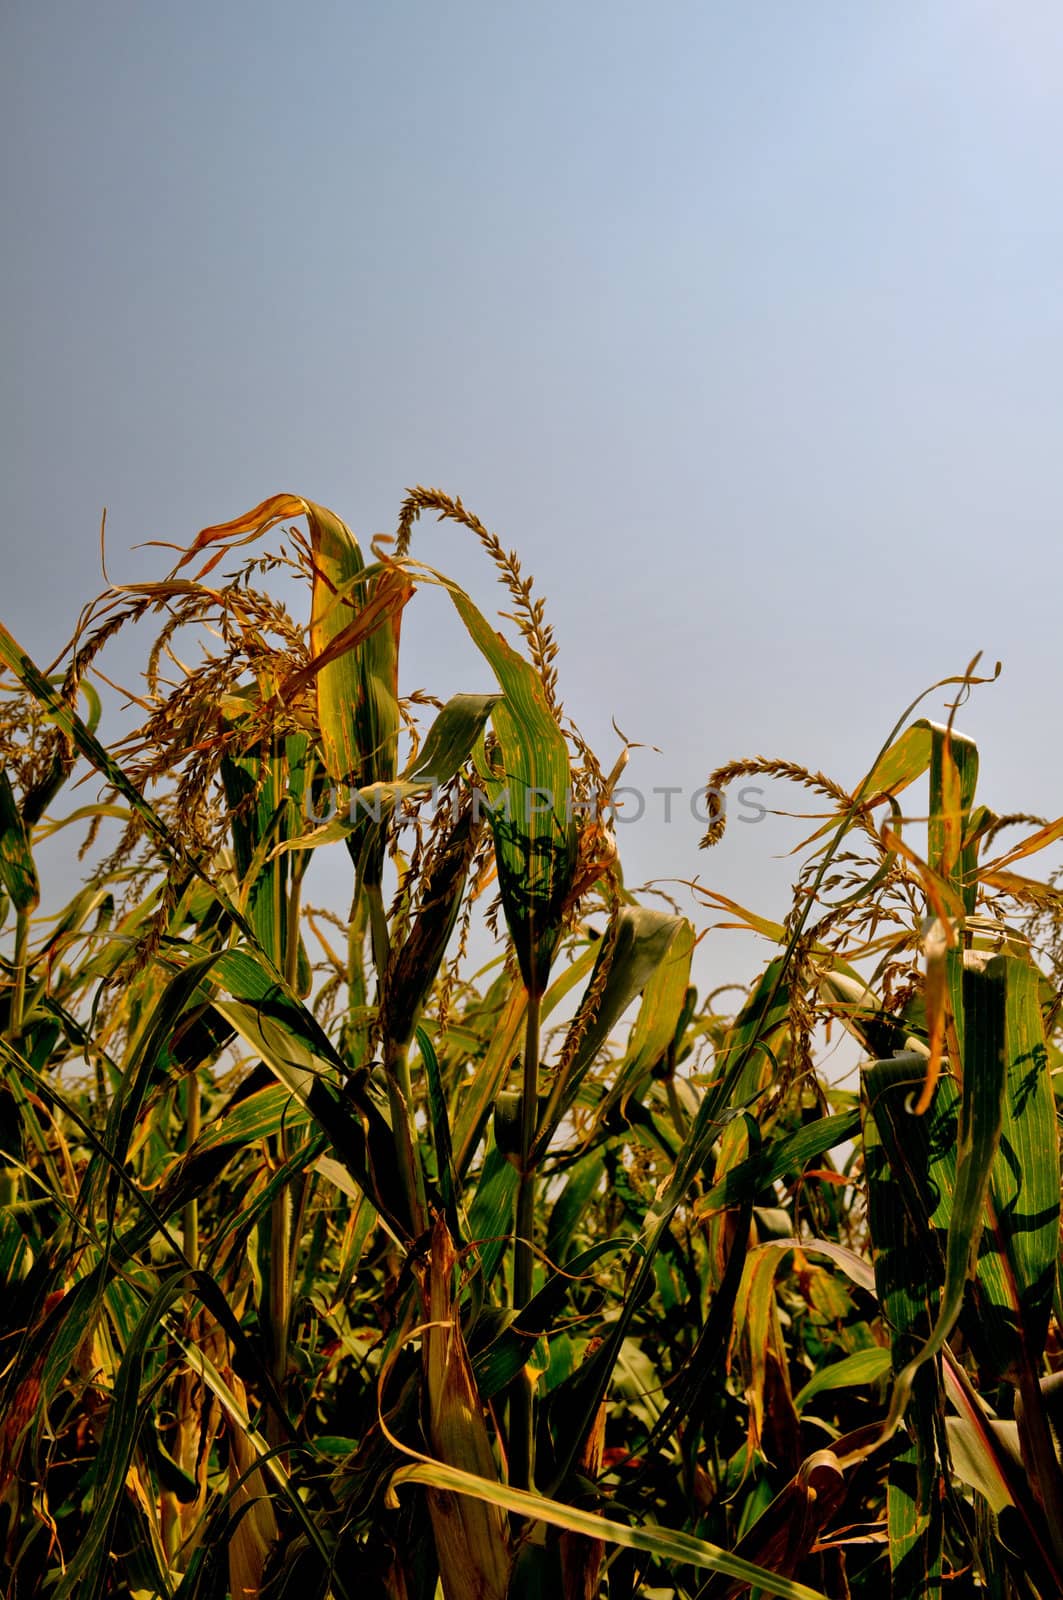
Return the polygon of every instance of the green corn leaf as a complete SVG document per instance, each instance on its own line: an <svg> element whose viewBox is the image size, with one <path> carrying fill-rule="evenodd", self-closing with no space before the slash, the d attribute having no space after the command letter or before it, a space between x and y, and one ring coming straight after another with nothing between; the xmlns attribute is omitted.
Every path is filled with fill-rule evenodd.
<svg viewBox="0 0 1063 1600"><path fill-rule="evenodd" d="M1025 1490L1025 1477L1022 1465L1017 1424L1013 1421L986 1420L983 1428L977 1429L970 1419L950 1416L945 1420L953 1470L962 1481L982 1495L995 1515L999 1516L1005 1509L1021 1503Z"/></svg>
<svg viewBox="0 0 1063 1600"><path fill-rule="evenodd" d="M34 1262L34 1250L16 1219L18 1207L5 1200L0 1206L0 1282L6 1295L11 1296L16 1283L25 1278ZM0 1184L7 1180L12 1169L0 1166Z"/></svg>
<svg viewBox="0 0 1063 1600"><path fill-rule="evenodd" d="M707 1541L667 1529L633 1527L527 1491L518 1490L433 1461L423 1460L398 1470L391 1479L392 1493L407 1483L416 1483L462 1495L470 1495L526 1518L626 1548L645 1552L668 1566L691 1566L704 1570L721 1572L782 1600L827 1600L820 1591L766 1570L729 1553Z"/></svg>
<svg viewBox="0 0 1063 1600"><path fill-rule="evenodd" d="M728 1032L719 1060L719 1076L731 1086L728 1098L736 1106L748 1105L778 1071L776 1052L783 1040L789 1023L789 989L785 976L788 964L784 955L770 962Z"/></svg>
<svg viewBox="0 0 1063 1600"><path fill-rule="evenodd" d="M244 755L222 757L221 774L229 810L234 863L242 888L243 909L258 941L279 972L288 972L289 902L292 891L290 858L276 849L301 823L299 802L308 742L303 734L273 742L272 749L257 748Z"/></svg>
<svg viewBox="0 0 1063 1600"><path fill-rule="evenodd" d="M196 969L200 981L218 985L228 994L213 997L214 1007L261 1058L328 1136L336 1153L379 1211L400 1231L406 1231L404 1198L394 1170L394 1146L388 1122L360 1085L345 1081L344 1063L311 1013L272 972L264 958L249 949L230 949L209 958Z"/></svg>
<svg viewBox="0 0 1063 1600"><path fill-rule="evenodd" d="M179 1159L168 1172L157 1194L156 1209L161 1217L169 1217L182 1205L207 1193L225 1170L235 1153L250 1146L257 1146L281 1133L300 1133L312 1124L308 1109L281 1083L272 1083L227 1108Z"/></svg>
<svg viewBox="0 0 1063 1600"><path fill-rule="evenodd" d="M818 1119L779 1139L772 1140L754 1155L738 1163L714 1183L697 1203L696 1212L702 1217L752 1198L769 1185L789 1173L800 1170L809 1162L852 1139L860 1130L860 1113L854 1110Z"/></svg>
<svg viewBox="0 0 1063 1600"><path fill-rule="evenodd" d="M1024 1368L1038 1365L1047 1332L1057 1252L1060 1202L1057 1125L1040 1003L1040 976L1026 957L1004 954L991 959L1004 995L1002 1058L1004 1072L998 1150L991 1162L965 1322L968 1336L997 1376L1017 1383ZM903 1246L902 1259L910 1269L914 1249L936 1258L942 1273L940 1238L955 1225L959 1099L953 1079L942 1078L926 1119L911 1115L911 1096L921 1087L924 1065L920 1057L910 1056L864 1068L864 1088L900 1198L914 1231ZM971 1039L969 1015L963 1028L976 1062L978 1039ZM964 974L968 990L979 975Z"/></svg>
<svg viewBox="0 0 1063 1600"><path fill-rule="evenodd" d="M546 1237L545 1251L546 1259L555 1266L564 1266L572 1238L591 1200L601 1185L604 1172L604 1153L601 1147L597 1147L574 1166L551 1210Z"/></svg>
<svg viewBox="0 0 1063 1600"><path fill-rule="evenodd" d="M770 964L754 994L729 1033L720 1071L710 1091L704 1095L678 1154L673 1157L670 1177L644 1216L641 1237L644 1257L627 1291L620 1312L602 1346L581 1369L579 1400L570 1417L567 1443L559 1452L559 1464L553 1480L555 1488L564 1483L602 1399L631 1321L653 1285L655 1257L671 1220L692 1181L708 1157L719 1131L721 1119L736 1096L736 1085L752 1076L759 1083L761 1057L767 1052L763 1041L785 1026L788 1014L787 981L792 943L787 953Z"/></svg>
<svg viewBox="0 0 1063 1600"><path fill-rule="evenodd" d="M488 795L503 910L528 992L543 994L560 933L563 911L574 882L578 857L578 838L572 803L572 782L567 745L548 702L539 674L488 623L461 588L445 585L469 633L495 674L504 695L492 709L492 723L499 742L499 761L482 774Z"/></svg>
<svg viewBox="0 0 1063 1600"><path fill-rule="evenodd" d="M794 1409L800 1414L818 1394L843 1387L861 1387L876 1383L891 1370L891 1356L888 1350L875 1348L861 1350L821 1368L800 1390L794 1397Z"/></svg>
<svg viewBox="0 0 1063 1600"><path fill-rule="evenodd" d="M518 1171L492 1142L487 1149L470 1211L468 1233L470 1244L475 1246L484 1283L491 1283L505 1254L513 1226L518 1184Z"/></svg>
<svg viewBox="0 0 1063 1600"><path fill-rule="evenodd" d="M904 731L879 757L854 792L857 801L866 802L880 795L896 796L923 775L930 766L933 740L932 725L925 719L918 719L908 726Z"/></svg>
<svg viewBox="0 0 1063 1600"><path fill-rule="evenodd" d="M0 766L0 880L16 910L23 913L35 911L40 899L40 888L28 832L21 816L5 769Z"/></svg>
<svg viewBox="0 0 1063 1600"><path fill-rule="evenodd" d="M693 940L691 925L682 917L638 906L623 906L600 943L598 957L575 1026L583 1026L583 1013L596 991L600 995L566 1070L556 1074L540 1124L532 1159L540 1160L574 1101L594 1059L630 1003L642 991L646 1018L639 1046L657 1057L671 1038L685 997Z"/></svg>
<svg viewBox="0 0 1063 1600"><path fill-rule="evenodd" d="M604 1118L614 1104L623 1106L666 1055L688 1010L689 977L695 938L693 926L686 921L668 943L667 953L652 972L642 991L642 1001L624 1060L599 1109L599 1119Z"/></svg>
<svg viewBox="0 0 1063 1600"><path fill-rule="evenodd" d="M627 1236L599 1241L571 1258L564 1271L551 1273L542 1287L504 1330L473 1358L473 1366L480 1394L486 1401L501 1392L521 1370L538 1340L555 1327L568 1297L577 1286L581 1275L587 1274L598 1261L620 1252L631 1252L632 1240Z"/></svg>
<svg viewBox="0 0 1063 1600"><path fill-rule="evenodd" d="M399 725L398 694L398 647L401 612L414 590L406 576L388 568L372 579L366 576L359 548L344 524L327 511L308 503L307 519L315 554L315 583L310 633L313 657L332 656L316 676L318 717L326 766L335 782L357 782L362 786L393 781L396 775ZM335 651L370 609L380 611L380 620L363 640L347 642L339 655Z"/></svg>
<svg viewBox="0 0 1063 1600"><path fill-rule="evenodd" d="M824 975L820 983L820 993L830 1006L832 1012L873 1059L886 1059L900 1052L927 1053L926 1040L910 1032L900 1019L886 1010L877 996L863 981L836 968Z"/></svg>
<svg viewBox="0 0 1063 1600"><path fill-rule="evenodd" d="M489 716L502 697L499 693L454 695L446 702L433 721L417 754L408 764L402 776L405 784L441 787L450 781L466 763L485 727Z"/></svg>
<svg viewBox="0 0 1063 1600"><path fill-rule="evenodd" d="M162 982L162 968L156 969L159 980L146 1024L130 1053L110 1105L103 1144L108 1159L98 1150L91 1161L83 1186L84 1201L90 1209L106 1187L109 1211L113 1214L118 1192L117 1169L125 1163L149 1091L169 1074L173 1061L173 1041L188 1013L198 1008L202 975L210 968L208 963L194 961Z"/></svg>
<svg viewBox="0 0 1063 1600"><path fill-rule="evenodd" d="M468 761L482 735L491 711L501 698L500 694L456 694L445 704L430 727L425 740L400 777L391 782L379 782L350 791L350 816L338 815L302 837L277 845L277 851L312 849L335 842L347 842L355 831L364 832L366 838L383 838L387 819L400 801L431 794L448 784Z"/></svg>
<svg viewBox="0 0 1063 1600"><path fill-rule="evenodd" d="M970 841L970 817L979 769L978 749L973 740L953 730L932 723L932 754L930 770L930 815L928 827L928 859L934 870L949 878L961 895L965 914L974 914L977 889L977 844Z"/></svg>
<svg viewBox="0 0 1063 1600"><path fill-rule="evenodd" d="M307 1126L310 1114L287 1087L275 1083L232 1105L220 1120L212 1123L191 1148L185 1160L216 1150L258 1143L285 1130L293 1133Z"/></svg>
<svg viewBox="0 0 1063 1600"><path fill-rule="evenodd" d="M929 1338L944 1272L943 1252L931 1221L936 1207L923 1175L942 1177L941 1151L948 1154L946 1181L950 1194L955 1172L955 1087L951 1079L940 1080L933 1104L924 1118L911 1115L912 1096L919 1093L925 1071L925 1056L875 1063L863 1070L864 1150L868 1189L868 1217L878 1295L891 1333L893 1370L903 1371ZM889 1466L887 1515L892 1582L899 1600L914 1600L940 1591L942 1560L942 1503L944 1480L939 1450L939 1415L942 1405L934 1367L926 1366L915 1378L908 1420L910 1441Z"/></svg>
<svg viewBox="0 0 1063 1600"><path fill-rule="evenodd" d="M455 1168L460 1176L467 1171L485 1126L509 1075L522 1038L527 1011L527 990L521 980L513 984L498 1020L491 1030L486 1050L472 1081L464 1090L455 1121ZM589 945L574 961L562 969L543 996L541 1014L543 1022L589 972L595 960L597 945Z"/></svg>
<svg viewBox="0 0 1063 1600"><path fill-rule="evenodd" d="M886 1426L887 1437L902 1419L917 1371L940 1352L960 1314L967 1282L975 1274L992 1169L999 1142L1003 1118L1006 1077L1006 968L1003 957L994 957L980 970L971 966L963 971L964 1074L958 1126L956 1182L946 1250L945 1278L934 1327L925 1344L897 1376Z"/></svg>
<svg viewBox="0 0 1063 1600"><path fill-rule="evenodd" d="M431 1041L424 1029L418 1027L416 1037L428 1084L428 1106L433 1135L438 1181L446 1219L454 1239L460 1239L457 1208L457 1192L453 1167L453 1157L449 1115L436 1055Z"/></svg>
<svg viewBox="0 0 1063 1600"><path fill-rule="evenodd" d="M922 1600L942 1594L942 1550L944 1485L934 1433L935 1421L935 1396L923 1372L915 1380L910 1410L912 1439L905 1449L890 1459L887 1489L887 1525L892 1595L898 1600Z"/></svg>
<svg viewBox="0 0 1063 1600"><path fill-rule="evenodd" d="M1039 1370L1047 1336L1059 1243L1060 1198L1058 1125L1040 999L1040 974L1029 960L1011 954L996 958L1003 962L1007 989L1005 1040L1006 1079L999 1152L993 1166L987 1218L973 1291L974 1315L972 1338L987 1346L994 1371L1016 1384L1025 1368Z"/></svg>

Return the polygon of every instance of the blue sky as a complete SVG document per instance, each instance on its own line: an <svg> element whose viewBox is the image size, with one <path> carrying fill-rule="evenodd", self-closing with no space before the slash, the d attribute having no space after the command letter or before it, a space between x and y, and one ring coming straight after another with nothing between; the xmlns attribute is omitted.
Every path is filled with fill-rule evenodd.
<svg viewBox="0 0 1063 1600"><path fill-rule="evenodd" d="M978 691L960 722L981 744L988 802L1056 815L1063 783L1058 727L1059 533L1063 504L1063 12L1047 0L884 5L466 1L317 4L9 1L0 24L0 163L5 229L0 397L5 454L4 621L42 661L61 646L83 601L100 588L97 531L106 504L111 578L160 576L162 556L130 548L146 538L181 540L281 489L331 504L363 538L392 529L404 486L423 481L457 493L521 555L549 599L566 706L611 763L618 726L661 751L632 757L632 783L693 788L723 759L756 752L792 757L855 783L906 701L980 650L1005 664L1000 683ZM697 854L698 823L680 807L671 826L652 810L620 833L630 880L694 875L772 914L784 909L792 824L734 827L714 854ZM440 596L422 596L406 614L406 688L490 688ZM490 570L466 536L425 523L414 552L460 577L486 609L496 604ZM111 668L133 675L133 645Z"/></svg>

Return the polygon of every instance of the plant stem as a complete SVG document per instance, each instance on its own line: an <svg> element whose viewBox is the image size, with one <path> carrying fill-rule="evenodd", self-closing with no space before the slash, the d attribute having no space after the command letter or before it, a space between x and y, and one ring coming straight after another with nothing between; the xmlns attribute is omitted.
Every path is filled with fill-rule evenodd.
<svg viewBox="0 0 1063 1600"><path fill-rule="evenodd" d="M532 1298L534 1271L534 1248L535 1172L532 1156L537 1124L539 1075L541 996L537 988L529 990L523 1065L520 1171L516 1213L514 1252L514 1307L519 1313ZM510 1456L511 1481L518 1488L532 1489L534 1480L534 1383L526 1365L515 1381L511 1397Z"/></svg>
<svg viewBox="0 0 1063 1600"><path fill-rule="evenodd" d="M199 1135L201 1122L201 1093L198 1074L194 1071L185 1078L185 1136L184 1143L186 1152L191 1150ZM183 1236L182 1243L185 1256L194 1268L199 1266L199 1227L198 1198L194 1196L185 1205L183 1212L182 1229Z"/></svg>
<svg viewBox="0 0 1063 1600"><path fill-rule="evenodd" d="M528 997L523 1068L520 1173L518 1194L514 1267L514 1295L516 1308L523 1308L531 1297L534 1265L533 1235L535 1184L532 1154L536 1130L538 1102L541 1000L539 993L531 992Z"/></svg>
<svg viewBox="0 0 1063 1600"><path fill-rule="evenodd" d="M365 883L365 895L369 910L370 940L374 964L381 993L386 982L390 953L390 941L381 885L372 883Z"/></svg>
<svg viewBox="0 0 1063 1600"><path fill-rule="evenodd" d="M284 1189L273 1199L270 1210L269 1282L268 1302L270 1338L270 1368L277 1390L285 1407L287 1403L288 1343L291 1304L290 1287L291 1238L291 1200L288 1190ZM271 1409L266 1418L268 1442L275 1446L283 1443L283 1433L278 1419ZM283 1161L287 1154L282 1134L277 1159Z"/></svg>
<svg viewBox="0 0 1063 1600"><path fill-rule="evenodd" d="M286 922L284 933L284 973L287 984L294 990L298 983L299 950L301 919L301 890L308 859L308 852L300 852L293 857L290 874L285 914Z"/></svg>
<svg viewBox="0 0 1063 1600"><path fill-rule="evenodd" d="M1044 1511L1058 1571L1063 1569L1063 1480L1037 1374L1030 1362L1024 1359L1020 1371L1019 1387L1022 1403L1019 1419L1024 1458L1027 1462L1034 1492Z"/></svg>
<svg viewBox="0 0 1063 1600"><path fill-rule="evenodd" d="M385 1044L384 1063L396 1164L401 1178L408 1211L411 1234L416 1239L426 1228L426 1200L420 1164L416 1156L416 1131L413 1123L412 1102L412 1087L405 1047L389 1039Z"/></svg>
<svg viewBox="0 0 1063 1600"><path fill-rule="evenodd" d="M7 1037L15 1041L21 1031L24 1011L28 943L30 922L30 913L27 908L18 909L16 919L15 942L13 959L14 981L11 993Z"/></svg>

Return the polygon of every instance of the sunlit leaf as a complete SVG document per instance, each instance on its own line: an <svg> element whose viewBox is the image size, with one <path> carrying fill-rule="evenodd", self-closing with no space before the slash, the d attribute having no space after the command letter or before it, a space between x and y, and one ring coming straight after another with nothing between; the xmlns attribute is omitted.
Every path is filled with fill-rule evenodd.
<svg viewBox="0 0 1063 1600"><path fill-rule="evenodd" d="M393 1489L415 1482L462 1495L470 1495L533 1520L626 1548L642 1551L665 1563L722 1572L783 1600L825 1600L823 1594L791 1579L774 1574L691 1535L658 1528L639 1528L595 1515L530 1492L510 1488L433 1461L423 1461L399 1469L391 1479Z"/></svg>

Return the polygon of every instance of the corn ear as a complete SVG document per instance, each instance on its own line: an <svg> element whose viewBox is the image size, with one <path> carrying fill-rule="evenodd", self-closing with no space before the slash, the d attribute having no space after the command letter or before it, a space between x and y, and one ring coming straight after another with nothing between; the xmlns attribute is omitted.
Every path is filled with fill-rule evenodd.
<svg viewBox="0 0 1063 1600"><path fill-rule="evenodd" d="M255 1464L258 1458L256 1451L232 1415L227 1420L230 1450L229 1474L232 1508L234 1512L250 1501L249 1509L240 1518L231 1537L228 1552L230 1592L234 1600L257 1599L261 1591L265 1563L280 1531L261 1470ZM246 1414L247 1398L241 1380L230 1372L226 1381Z"/></svg>
<svg viewBox="0 0 1063 1600"><path fill-rule="evenodd" d="M428 1408L427 1429L432 1453L445 1464L497 1482L498 1475L453 1296L452 1279L456 1255L444 1218L438 1217L433 1230L427 1301L429 1327L424 1336L424 1361ZM427 1490L445 1600L506 1600L512 1561L506 1516L501 1508L441 1489Z"/></svg>
<svg viewBox="0 0 1063 1600"><path fill-rule="evenodd" d="M559 1548L563 1587L563 1600L596 1600L600 1593L601 1571L606 1548L602 1540L588 1538L567 1530L560 1533ZM601 1472L608 1407L602 1402L579 1458L580 1474L594 1482Z"/></svg>

